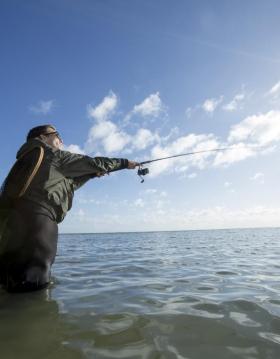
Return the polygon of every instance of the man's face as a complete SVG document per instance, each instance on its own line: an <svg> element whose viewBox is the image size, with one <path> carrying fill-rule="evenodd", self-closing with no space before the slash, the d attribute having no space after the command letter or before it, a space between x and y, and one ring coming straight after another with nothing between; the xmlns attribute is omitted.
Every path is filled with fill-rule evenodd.
<svg viewBox="0 0 280 359"><path fill-rule="evenodd" d="M61 149L62 147L63 142L58 133L58 132L51 128L48 131L49 133L40 136L43 141L50 146L56 149Z"/></svg>

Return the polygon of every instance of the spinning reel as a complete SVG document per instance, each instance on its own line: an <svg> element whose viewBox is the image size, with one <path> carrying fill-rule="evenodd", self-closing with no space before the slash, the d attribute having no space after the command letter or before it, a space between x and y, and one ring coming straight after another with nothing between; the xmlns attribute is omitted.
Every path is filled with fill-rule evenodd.
<svg viewBox="0 0 280 359"><path fill-rule="evenodd" d="M144 180L143 176L147 175L149 173L149 169L147 168L143 168L141 164L140 163L139 168L137 172L137 174L141 179L141 183L145 182L144 181Z"/></svg>

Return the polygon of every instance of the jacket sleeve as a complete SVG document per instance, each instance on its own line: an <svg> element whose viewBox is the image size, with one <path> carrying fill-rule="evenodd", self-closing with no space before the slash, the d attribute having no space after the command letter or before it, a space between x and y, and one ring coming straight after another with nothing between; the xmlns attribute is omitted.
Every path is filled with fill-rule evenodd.
<svg viewBox="0 0 280 359"><path fill-rule="evenodd" d="M106 172L106 173L127 168L128 166L128 160L119 158L95 157L91 157L84 155L71 153L71 152L59 150L58 155L59 159L58 169L65 177L72 178L88 175L92 175L93 178L98 172Z"/></svg>
<svg viewBox="0 0 280 359"><path fill-rule="evenodd" d="M95 176L92 175L83 175L85 176L76 177L72 179L72 184L74 192L75 191L81 187L89 180Z"/></svg>

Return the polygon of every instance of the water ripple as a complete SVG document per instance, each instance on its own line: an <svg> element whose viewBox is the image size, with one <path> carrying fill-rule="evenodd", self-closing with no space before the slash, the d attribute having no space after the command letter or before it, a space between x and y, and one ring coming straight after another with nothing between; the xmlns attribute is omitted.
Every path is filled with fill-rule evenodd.
<svg viewBox="0 0 280 359"><path fill-rule="evenodd" d="M12 297L0 291L0 334L1 356L5 358L19 357L30 358L31 348L36 348L36 357L63 358L93 358L198 359L204 359L208 357L234 359L238 358L275 359L280 358L280 271L279 258L280 250L280 229L261 229L257 230L238 230L119 234L61 235L59 243L59 252L53 270L52 286L38 295L28 294ZM50 348L48 357L41 343ZM13 349L17 355L11 355Z"/></svg>

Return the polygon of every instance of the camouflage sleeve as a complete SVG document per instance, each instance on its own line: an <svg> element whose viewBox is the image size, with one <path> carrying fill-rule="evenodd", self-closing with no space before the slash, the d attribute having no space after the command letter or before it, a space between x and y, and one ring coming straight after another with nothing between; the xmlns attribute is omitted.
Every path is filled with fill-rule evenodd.
<svg viewBox="0 0 280 359"><path fill-rule="evenodd" d="M128 160L119 158L95 157L90 157L85 155L77 154L72 153L67 151L59 151L58 155L59 159L59 166L58 170L66 177L70 178L74 178L87 175L91 175L93 176L100 172L106 172L106 173L127 168L128 166Z"/></svg>

